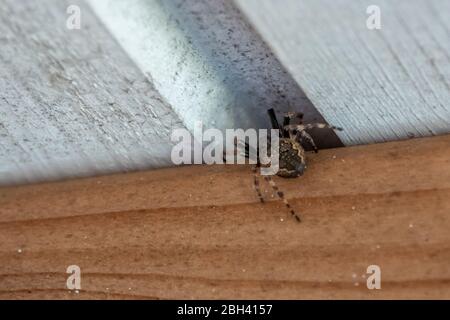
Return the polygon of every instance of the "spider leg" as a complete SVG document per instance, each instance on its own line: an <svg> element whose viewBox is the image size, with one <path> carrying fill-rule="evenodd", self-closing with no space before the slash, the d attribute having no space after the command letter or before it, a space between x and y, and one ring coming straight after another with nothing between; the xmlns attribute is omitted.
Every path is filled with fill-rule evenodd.
<svg viewBox="0 0 450 320"><path fill-rule="evenodd" d="M284 127L290 124L290 121L295 118L296 118L300 119L300 123L301 121L302 123L304 114L300 112L288 112L284 114L283 127Z"/></svg>
<svg viewBox="0 0 450 320"><path fill-rule="evenodd" d="M310 145L312 146L315 153L318 153L318 149L313 139L310 134L303 130L304 131L301 131L297 132L296 139L297 137L297 141L301 142L303 139L309 142Z"/></svg>
<svg viewBox="0 0 450 320"><path fill-rule="evenodd" d="M287 137L288 136L292 139L291 132L287 129L284 128L289 125L291 121L291 120L294 116L295 115L291 112L289 112L284 115L282 130L283 132L283 137Z"/></svg>
<svg viewBox="0 0 450 320"><path fill-rule="evenodd" d="M292 140L296 140L297 138L298 133L295 132L295 130L287 130L289 138Z"/></svg>
<svg viewBox="0 0 450 320"><path fill-rule="evenodd" d="M282 129L283 127L283 136L285 137L290 136L290 134L289 130L284 127L289 126L293 118L298 118L300 119L300 123L302 123L303 119L303 113L297 112L288 112L284 114L283 124Z"/></svg>
<svg viewBox="0 0 450 320"><path fill-rule="evenodd" d="M284 192L280 191L278 187L275 183L273 179L269 176L264 176L265 181L269 183L269 184L277 195L283 202L290 212L292 217L294 217L295 218L297 222L301 222L300 216L294 211L292 207L284 196Z"/></svg>
<svg viewBox="0 0 450 320"><path fill-rule="evenodd" d="M313 123L313 124L293 125L288 125L283 128L284 129L291 130L295 130L299 132L306 130L313 129L313 128L326 129L324 128L331 129L340 131L344 130L342 128L333 126L327 124L321 123Z"/></svg>
<svg viewBox="0 0 450 320"><path fill-rule="evenodd" d="M258 148L255 152L254 148L251 148L250 146L247 142L239 141L235 137L234 144L233 155L233 159L236 160L236 156L239 155L248 159L250 159L250 152L256 153L256 157L258 157ZM223 163L227 165L227 163L226 159L228 154L232 154L227 152L229 150L225 150L223 153Z"/></svg>
<svg viewBox="0 0 450 320"><path fill-rule="evenodd" d="M273 130L274 129L279 129L281 132L280 128L275 112L273 108L272 108L268 110L268 112L271 122Z"/></svg>
<svg viewBox="0 0 450 320"><path fill-rule="evenodd" d="M254 177L254 187L258 196L259 199L261 203L263 203L265 202L263 197L261 193L260 185L260 181L258 176L257 173L257 167L255 164L252 169Z"/></svg>

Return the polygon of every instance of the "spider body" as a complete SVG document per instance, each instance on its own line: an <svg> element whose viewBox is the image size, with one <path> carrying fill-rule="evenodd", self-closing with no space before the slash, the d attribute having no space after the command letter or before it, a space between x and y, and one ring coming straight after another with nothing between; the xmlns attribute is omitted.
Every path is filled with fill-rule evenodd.
<svg viewBox="0 0 450 320"><path fill-rule="evenodd" d="M281 138L279 142L279 170L277 175L284 178L295 178L299 176L303 175L306 165L305 151L301 145L301 144L294 140L289 138Z"/></svg>
<svg viewBox="0 0 450 320"><path fill-rule="evenodd" d="M268 112L273 128L278 129L280 134L279 145L279 168L277 175L284 178L295 178L301 176L306 168L306 160L305 151L303 147L303 143L308 142L317 154L318 150L313 139L306 130L317 128L322 129L326 128L336 130L343 130L340 128L321 123L307 124L302 124L303 113L289 113L285 114L282 127L280 127L273 109L269 109ZM283 202L290 212L293 217L299 222L301 221L300 217L295 211L289 203L274 181L271 176L264 176L264 180L268 182L274 191ZM254 187L261 202L263 203L264 199L262 195L256 169L259 166L259 162L254 168ZM300 124L291 124L292 118L300 118Z"/></svg>

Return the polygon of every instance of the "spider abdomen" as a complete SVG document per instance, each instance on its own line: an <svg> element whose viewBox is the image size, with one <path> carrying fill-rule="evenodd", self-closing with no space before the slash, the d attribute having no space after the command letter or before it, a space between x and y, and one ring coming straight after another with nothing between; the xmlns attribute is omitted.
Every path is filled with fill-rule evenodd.
<svg viewBox="0 0 450 320"><path fill-rule="evenodd" d="M302 175L306 166L305 159L305 152L303 148L299 143L292 139L286 138L281 138L279 146L279 170L277 174L279 176L287 178L294 178Z"/></svg>

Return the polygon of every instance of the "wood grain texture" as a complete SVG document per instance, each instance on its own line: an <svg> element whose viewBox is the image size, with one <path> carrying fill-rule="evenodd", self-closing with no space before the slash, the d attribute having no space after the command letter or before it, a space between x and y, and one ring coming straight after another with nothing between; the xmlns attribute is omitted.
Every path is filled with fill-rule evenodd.
<svg viewBox="0 0 450 320"><path fill-rule="evenodd" d="M450 135L405 141L328 150L310 155L308 169L303 177L296 179L274 178L293 206L302 214L303 222L297 223L290 219L282 203L271 196L270 188L265 188L266 204L260 204L253 188L251 169L247 166L191 166L54 183L0 189L0 298L59 298L64 299L97 298L121 299L126 298L295 298L450 298ZM77 294L66 289L66 267L73 264L79 265L82 271L81 292ZM382 274L382 290L367 290L366 285L366 268L373 264L380 265Z"/></svg>
<svg viewBox="0 0 450 320"><path fill-rule="evenodd" d="M282 1L268 0L235 0L247 16L327 121L346 129L340 136L345 145L361 144L441 134L450 132L450 2L446 0L339 0L286 0ZM366 26L366 9L371 5L379 5L381 12L381 30L369 30Z"/></svg>

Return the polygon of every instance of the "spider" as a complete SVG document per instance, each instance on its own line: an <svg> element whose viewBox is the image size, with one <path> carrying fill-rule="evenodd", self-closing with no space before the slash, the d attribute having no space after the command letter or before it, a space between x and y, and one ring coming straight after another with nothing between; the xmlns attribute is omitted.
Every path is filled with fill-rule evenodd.
<svg viewBox="0 0 450 320"><path fill-rule="evenodd" d="M269 109L268 112L273 129L278 129L280 134L279 147L279 170L277 175L284 178L295 178L303 175L306 168L306 160L305 151L302 144L308 142L312 147L316 154L318 149L312 137L306 130L316 128L323 129L325 128L342 131L342 128L337 127L322 123L303 124L303 114L290 112L284 115L283 124L281 128L280 127L273 109ZM278 187L270 175L265 175L264 179L283 202L296 221L301 222L301 218L293 208L284 196L284 194ZM260 165L259 160L253 168L254 178L254 187L261 203L265 202L260 189L260 185L257 173L257 169ZM300 124L291 124L291 120L298 117Z"/></svg>

